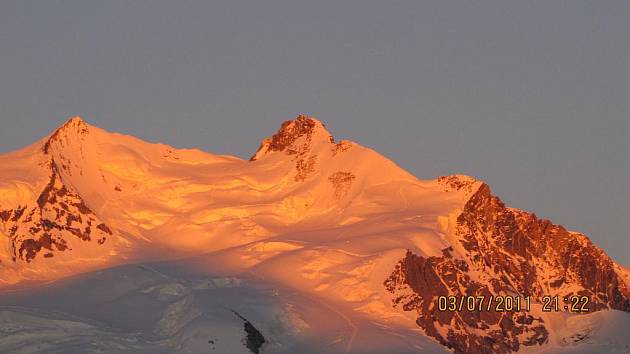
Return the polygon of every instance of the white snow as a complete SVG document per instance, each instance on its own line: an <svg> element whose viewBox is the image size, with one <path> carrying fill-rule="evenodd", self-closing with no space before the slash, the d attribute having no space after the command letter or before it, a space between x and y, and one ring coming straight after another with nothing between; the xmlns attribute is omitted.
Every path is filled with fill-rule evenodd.
<svg viewBox="0 0 630 354"><path fill-rule="evenodd" d="M630 353L630 338L627 333L630 326L630 314L625 312L613 310L607 310L582 315L562 313L549 314L546 321L550 323L551 334L550 339L550 345L540 348L536 348L533 352L556 353L578 353L582 354L613 353Z"/></svg>

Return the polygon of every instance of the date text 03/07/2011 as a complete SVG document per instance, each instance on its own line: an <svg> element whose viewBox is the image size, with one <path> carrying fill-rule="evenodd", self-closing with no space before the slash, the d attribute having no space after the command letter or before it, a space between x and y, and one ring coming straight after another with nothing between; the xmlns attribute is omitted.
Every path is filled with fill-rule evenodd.
<svg viewBox="0 0 630 354"><path fill-rule="evenodd" d="M585 313L589 312L589 306L590 298L586 296L573 295L561 298L557 295L552 296L548 295L542 296L539 301L535 301L529 296L472 296L467 295L463 296L439 296L437 299L438 310L444 312L459 312L466 311L471 312L475 311L480 312L484 311L489 312L518 312L522 311L529 312L533 301L541 304L541 310L544 312L558 312L563 310L567 312L581 313Z"/></svg>

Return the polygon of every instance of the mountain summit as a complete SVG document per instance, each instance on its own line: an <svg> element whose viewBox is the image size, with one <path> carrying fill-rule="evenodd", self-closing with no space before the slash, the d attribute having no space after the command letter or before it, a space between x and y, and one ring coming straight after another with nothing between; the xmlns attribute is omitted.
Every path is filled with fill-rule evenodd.
<svg viewBox="0 0 630 354"><path fill-rule="evenodd" d="M568 334L570 313L554 315L541 310L545 296L587 299L590 312L617 311L630 312L630 275L584 235L504 204L484 182L460 174L421 181L373 150L347 140L336 142L322 122L303 115L283 123L276 133L264 140L250 161L151 143L91 126L75 116L46 138L26 148L0 156L0 287L31 281L48 281L95 270L148 261L179 262L177 266L224 276L258 277L258 281L289 290L348 318L363 318L361 327L402 328L414 335L419 328L427 339L459 353L506 353L539 348L572 340L574 333ZM443 296L496 298L515 297L531 299L531 311L440 311L437 300ZM177 312L194 306L192 299L168 309L184 319L194 314ZM157 297L163 299L186 292L173 284ZM359 346L352 336L345 347ZM176 328L168 327L165 333L178 333ZM365 349L375 343L366 337ZM143 289L142 297L157 290Z"/></svg>
<svg viewBox="0 0 630 354"><path fill-rule="evenodd" d="M272 136L263 140L257 152L249 160L254 161L259 159L267 154L275 152L283 152L289 155L306 153L312 144L319 144L323 143L334 144L334 138L328 131L323 123L316 119L305 115L298 115L295 119L286 121L281 125L279 130Z"/></svg>
<svg viewBox="0 0 630 354"><path fill-rule="evenodd" d="M58 128L46 139L42 148L47 155L56 144L63 145L68 144L71 140L83 137L89 133L89 126L79 115L71 118Z"/></svg>

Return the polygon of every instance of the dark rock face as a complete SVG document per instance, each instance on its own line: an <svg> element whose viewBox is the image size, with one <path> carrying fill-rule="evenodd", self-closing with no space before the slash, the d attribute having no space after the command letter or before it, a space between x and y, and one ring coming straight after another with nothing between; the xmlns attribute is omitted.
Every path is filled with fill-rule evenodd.
<svg viewBox="0 0 630 354"><path fill-rule="evenodd" d="M355 144L347 140L343 140L338 143L335 144L332 149L333 156L336 156L349 150L355 146Z"/></svg>
<svg viewBox="0 0 630 354"><path fill-rule="evenodd" d="M457 219L457 253L450 247L444 250L441 256L424 257L408 252L383 285L394 295L393 305L407 311L416 311L418 315L417 323L427 334L458 353L506 353L517 351L523 346L541 345L548 341L548 331L543 320L523 312L471 311L464 308L460 311L438 311L438 297L446 295L463 296L530 296L532 303L539 303L543 295L559 296L584 295L591 297L590 311L611 308L630 312L630 292L615 270L613 261L582 234L571 232L546 220L539 219L533 214L506 207L499 198L492 195L488 186L483 183L472 195ZM445 179L441 181L450 189L470 188L470 183Z"/></svg>
<svg viewBox="0 0 630 354"><path fill-rule="evenodd" d="M260 354L260 349L265 342L265 337L247 320L244 325L244 329L247 334L245 342L246 347L254 354Z"/></svg>
<svg viewBox="0 0 630 354"><path fill-rule="evenodd" d="M280 128L271 138L265 139L255 154L249 159L254 162L258 153L264 149L269 152L284 152L289 155L305 155L309 150L312 139L313 133L318 123L315 119L309 117L304 115L299 115L296 119L283 122ZM305 138L302 144L296 146L296 141L304 136ZM330 135L329 141L334 144L334 138Z"/></svg>
<svg viewBox="0 0 630 354"><path fill-rule="evenodd" d="M348 171L337 171L328 177L329 182L332 184L334 191L334 195L336 198L340 198L347 194L351 187L354 180L355 180L356 176L352 173Z"/></svg>
<svg viewBox="0 0 630 354"><path fill-rule="evenodd" d="M317 171L318 157L311 153L312 147L313 137L318 126L324 128L323 124L312 118L300 114L296 119L287 121L283 123L278 131L271 137L264 140L255 154L250 159L250 161L256 161L259 157L271 152L282 152L287 155L291 155L291 159L295 164L295 171L294 180L297 182L303 182L313 175ZM333 147L337 147L340 151L344 151L350 148L352 144L346 143L339 145L334 145L334 138L329 135L327 140Z"/></svg>
<svg viewBox="0 0 630 354"><path fill-rule="evenodd" d="M84 136L89 133L89 127L82 119L78 117L74 117L65 123L55 131L45 143L42 148L42 151L46 154L50 153L51 146L55 144L59 144L63 145L65 140L68 135Z"/></svg>
<svg viewBox="0 0 630 354"><path fill-rule="evenodd" d="M480 269L492 269L497 273L507 278L514 286L517 293L539 297L545 295L557 294L562 296L577 295L588 295L591 299L591 310L607 308L630 312L630 292L621 278L615 273L614 263L602 250L597 247L583 234L567 231L564 227L553 224L548 220L538 219L536 215L505 207L499 198L492 195L488 186L483 184L466 205L464 211L458 218L460 240L473 264ZM575 293L567 289L571 285L576 285L581 289Z"/></svg>
<svg viewBox="0 0 630 354"><path fill-rule="evenodd" d="M277 133L272 136L269 146L269 151L284 151L286 148L288 154L294 154L298 152L291 148L294 142L301 137L306 136L309 141L316 124L315 121L304 116L300 116L292 121L284 121Z"/></svg>
<svg viewBox="0 0 630 354"><path fill-rule="evenodd" d="M263 335L254 327L250 321L245 318L235 310L231 310L235 315L244 322L244 330L246 334L245 338L243 338L243 345L249 349L253 354L259 354L262 346L266 341Z"/></svg>
<svg viewBox="0 0 630 354"><path fill-rule="evenodd" d="M63 183L54 162L51 162L51 174L49 182L41 192L34 205L19 206L14 209L0 211L0 218L11 242L14 261L20 260L30 262L42 251L46 251L44 257L49 258L54 256L53 251L68 251L68 237L75 237L86 242L95 240L102 245L113 232L103 223L99 219L85 203L80 196L67 188Z"/></svg>
<svg viewBox="0 0 630 354"><path fill-rule="evenodd" d="M305 157L300 157L296 162L296 174L293 179L298 182L306 180L310 176L314 173L316 168L317 162L317 156L312 155L307 158Z"/></svg>
<svg viewBox="0 0 630 354"><path fill-rule="evenodd" d="M437 302L439 296L446 295L483 297L487 298L498 293L489 286L470 278L468 264L464 261L455 259L451 254L451 249L447 247L441 257L424 257L408 252L406 256L396 267L393 273L385 282L386 289L397 296L393 299L395 307L401 307L406 311L415 311L419 314L416 322L426 333L457 353L507 353L519 350L521 345L532 345L546 343L548 334L542 320L525 313L468 310L465 306L461 311L439 311ZM481 332L485 335L477 334Z"/></svg>

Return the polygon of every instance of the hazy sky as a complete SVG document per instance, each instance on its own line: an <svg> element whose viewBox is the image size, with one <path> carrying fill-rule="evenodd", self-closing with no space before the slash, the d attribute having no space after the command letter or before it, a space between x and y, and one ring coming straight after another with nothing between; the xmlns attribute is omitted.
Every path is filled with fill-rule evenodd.
<svg viewBox="0 0 630 354"><path fill-rule="evenodd" d="M482 178L511 206L534 211L540 216L584 232L618 261L630 266L630 1L308 1L19 1L0 1L0 152L17 149L49 133L69 116L78 114L99 127L181 147L196 147L210 152L250 157L263 137L273 133L282 121L304 112L322 119L337 138L348 138L375 149L423 179L459 172Z"/></svg>

